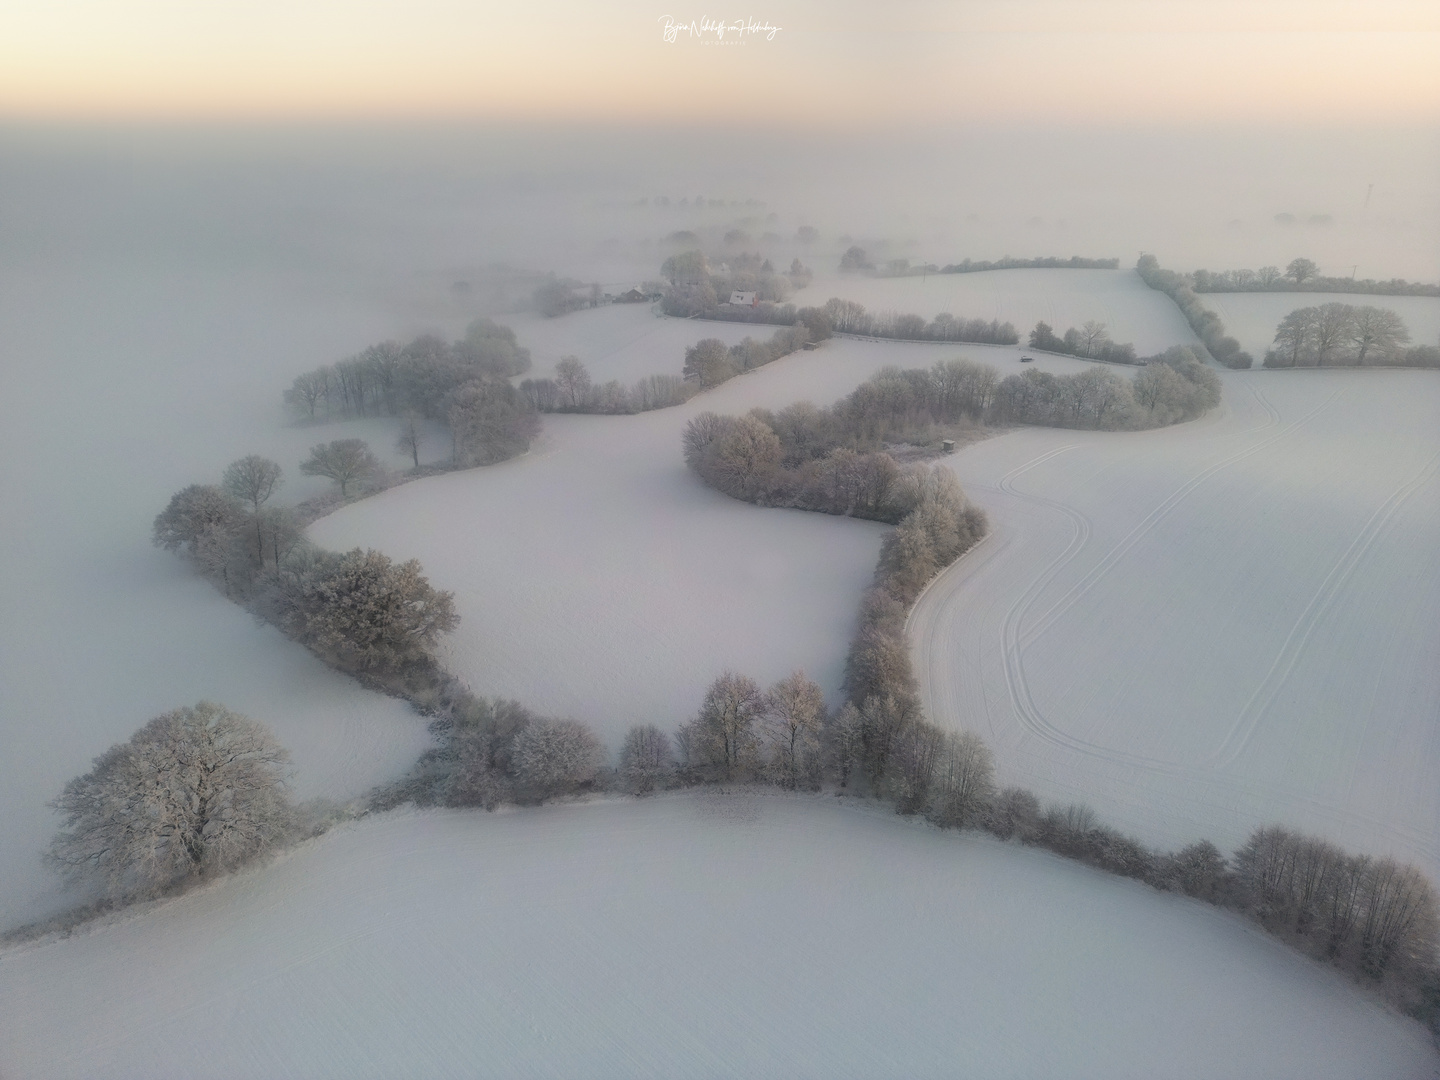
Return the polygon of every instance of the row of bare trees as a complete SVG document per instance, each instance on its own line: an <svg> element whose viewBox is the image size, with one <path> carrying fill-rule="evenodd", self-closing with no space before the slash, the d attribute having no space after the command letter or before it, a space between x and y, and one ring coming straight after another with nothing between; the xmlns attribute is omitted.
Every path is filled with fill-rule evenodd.
<svg viewBox="0 0 1440 1080"><path fill-rule="evenodd" d="M1038 322L1027 338L1031 348L1091 359L1120 363L1133 364L1137 362L1136 350L1131 343L1117 344L1111 338L1106 324L1090 319L1079 328L1070 327L1062 336L1057 336L1050 325L1043 321Z"/></svg>
<svg viewBox="0 0 1440 1080"><path fill-rule="evenodd" d="M1433 348L1405 349L1412 337L1402 317L1391 309L1368 305L1357 306L1339 302L1296 309L1284 317L1277 327L1272 347L1263 358L1265 367L1307 367L1412 364L1419 366L1434 366L1440 359Z"/></svg>

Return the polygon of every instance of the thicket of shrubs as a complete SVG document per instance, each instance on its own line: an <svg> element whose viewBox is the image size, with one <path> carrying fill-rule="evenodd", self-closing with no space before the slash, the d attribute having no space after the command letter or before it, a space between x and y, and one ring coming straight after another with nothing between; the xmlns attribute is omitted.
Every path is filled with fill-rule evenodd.
<svg viewBox="0 0 1440 1080"><path fill-rule="evenodd" d="M1137 263L1137 273L1149 287L1165 293L1177 304L1195 334L1199 337L1216 361L1229 368L1244 369L1252 366L1254 357L1242 350L1237 339L1225 334L1223 324L1218 315L1204 307L1196 295L1192 278L1160 268L1155 255L1141 255Z"/></svg>
<svg viewBox="0 0 1440 1080"><path fill-rule="evenodd" d="M1440 367L1440 349L1426 345L1406 348L1411 336L1401 316L1392 310L1368 305L1360 306L1332 302L1317 306L1301 308L1291 312L1278 324L1272 348L1265 353L1264 367L1299 367L1397 365L1428 367Z"/></svg>

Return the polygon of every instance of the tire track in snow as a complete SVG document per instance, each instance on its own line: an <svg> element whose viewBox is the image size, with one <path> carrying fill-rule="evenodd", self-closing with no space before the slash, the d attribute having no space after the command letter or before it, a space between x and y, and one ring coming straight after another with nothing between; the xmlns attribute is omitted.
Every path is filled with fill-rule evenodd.
<svg viewBox="0 0 1440 1080"><path fill-rule="evenodd" d="M1112 571L1130 550L1146 536L1194 491L1215 474L1256 454L1288 436L1323 412L1335 398L1337 391L1314 410L1288 425L1275 434L1229 456L1203 470L1161 502L1078 582L1042 615L1036 625L1021 636L1020 645L1023 649L1032 644L1090 590ZM1258 392L1251 391L1278 423L1279 414Z"/></svg>
<svg viewBox="0 0 1440 1080"><path fill-rule="evenodd" d="M1206 763L1222 768L1233 765L1251 741L1278 694L1293 673L1314 631L1323 620L1357 567L1398 510L1440 470L1440 454L1436 454L1409 480L1401 483L1372 515L1317 589L1291 629L1265 676L1247 701L1218 750Z"/></svg>

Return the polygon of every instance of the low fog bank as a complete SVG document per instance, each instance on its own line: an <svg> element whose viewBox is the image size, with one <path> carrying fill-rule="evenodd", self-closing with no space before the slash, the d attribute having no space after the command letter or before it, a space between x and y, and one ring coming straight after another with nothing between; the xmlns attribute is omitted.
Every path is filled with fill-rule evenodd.
<svg viewBox="0 0 1440 1080"><path fill-rule="evenodd" d="M723 129L436 126L397 127L70 129L0 127L5 260L117 257L294 269L415 286L428 275L474 277L497 264L606 282L655 275L675 232L737 231L788 259L798 227L810 224L820 235L803 249L825 270L850 241L877 256L923 263L1035 255L1118 257L1129 266L1143 249L1178 269L1282 265L1300 254L1332 274L1436 280L1440 273L1440 135L1435 129L1206 128L1130 129L1029 127L786 133Z"/></svg>

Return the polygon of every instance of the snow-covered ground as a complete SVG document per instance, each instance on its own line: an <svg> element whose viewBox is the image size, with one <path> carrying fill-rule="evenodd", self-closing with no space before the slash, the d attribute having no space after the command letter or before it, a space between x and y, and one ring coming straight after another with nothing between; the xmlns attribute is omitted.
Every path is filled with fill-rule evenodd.
<svg viewBox="0 0 1440 1080"><path fill-rule="evenodd" d="M543 437L528 456L497 466L418 481L345 508L312 526L311 538L328 548L373 547L398 558L418 558L435 585L455 591L462 624L444 649L445 663L481 693L515 697L534 707L587 720L616 746L629 724L646 721L673 728L696 710L708 682L729 667L769 683L803 667L835 702L860 596L872 575L884 526L801 511L762 509L725 497L704 486L683 467L680 435L691 417L704 410L736 414L758 405L782 407L802 398L828 404L886 365L922 366L963 354L1006 370L1021 370L1016 349L831 340L817 351L794 354L697 397L685 406L629 417L547 415ZM1083 369L1083 361L1044 356L1036 364L1057 372ZM565 317L574 320L610 314L602 310Z"/></svg>
<svg viewBox="0 0 1440 1080"><path fill-rule="evenodd" d="M984 837L947 833L828 797L699 793L501 813L400 811L361 822L177 901L54 941L0 952L0 1075L31 1078L364 1077L663 1077L930 1076L1116 1078L1432 1078L1440 1063L1423 1030L1231 914Z"/></svg>
<svg viewBox="0 0 1440 1080"><path fill-rule="evenodd" d="M1440 877L1440 667L1435 660L1440 627L1440 379L1435 373L1403 371L1253 372L1225 373L1224 408L1195 423L1148 433L1110 434L1024 429L967 448L950 460L969 494L990 512L993 534L933 584L911 616L912 645L925 698L936 720L976 728L993 744L1002 776L1054 798L1090 801L1105 819L1156 843L1178 844L1204 835L1230 848L1258 823L1275 821L1306 828L1370 853L1394 852Z"/></svg>
<svg viewBox="0 0 1440 1080"><path fill-rule="evenodd" d="M830 296L858 302L873 312L913 313L929 318L946 311L958 317L996 319L1013 323L1024 342L1037 321L1047 321L1058 335L1091 319L1105 324L1115 342L1132 342L1140 355L1150 355L1176 343L1190 344L1196 340L1179 311L1166 295L1149 289L1132 269L1106 270L1019 269L961 274L935 274L919 277L884 278L855 274L821 273L793 298L798 305L823 304Z"/></svg>
<svg viewBox="0 0 1440 1080"><path fill-rule="evenodd" d="M1200 293L1201 302L1221 317L1227 333L1240 341L1242 347L1253 355L1258 366L1265 352L1272 345L1276 328L1285 316L1299 308L1337 302L1360 306L1367 305L1390 309L1401 315L1410 331L1413 344L1435 344L1440 338L1440 297L1382 296L1363 294L1297 293L1239 293Z"/></svg>

